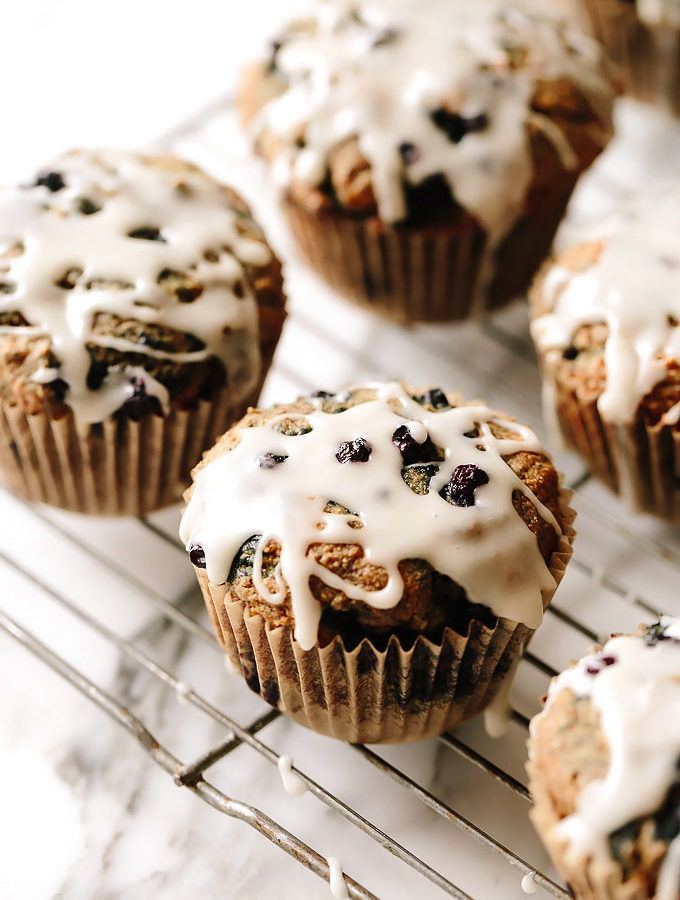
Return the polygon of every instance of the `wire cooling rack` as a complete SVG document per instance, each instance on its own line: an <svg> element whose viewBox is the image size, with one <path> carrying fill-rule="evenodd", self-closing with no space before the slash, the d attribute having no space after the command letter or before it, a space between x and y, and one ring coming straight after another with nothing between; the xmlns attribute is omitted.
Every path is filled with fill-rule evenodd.
<svg viewBox="0 0 680 900"><path fill-rule="evenodd" d="M456 830L481 847L482 859L494 859L493 875L469 878L464 856L436 862L408 822L388 831L382 820L344 799L332 778L295 768L310 795L410 870L437 896L476 898L517 896L520 878L526 890L542 889L548 897L567 898L568 892L555 876L525 821L530 802L523 771L527 726L550 677L594 642L665 612L680 615L680 600L675 589L680 571L678 532L648 519L631 517L604 488L591 480L577 459L558 450L558 461L573 491L579 535L573 561L542 626L519 668L508 735L491 742L476 722L438 739L439 780L428 785L409 763L413 755L396 764L383 747L347 746L348 766L359 760L433 814L440 828ZM163 138L158 145L187 155L243 189L287 264L290 318L265 391L264 401L291 398L312 388L333 387L359 379L404 377L413 384L438 383L507 410L540 429L538 376L522 303L479 325L404 328L380 321L337 298L297 259L256 163L249 159L228 99L213 105ZM63 653L48 631L28 627L8 600L9 588L0 590L0 628L129 732L174 783L190 791L222 813L243 821L320 877L329 881L329 861L304 839L253 804L232 797L214 783L211 770L219 763L240 766L244 750L276 767L281 749L268 736L280 713L269 710L243 684L236 710L207 698L183 672L181 677L157 660L147 626L131 632L111 624L105 605L88 606L75 588L71 571L37 566L27 550L0 553L0 577L17 592L26 584L49 606L78 625L82 640L105 641L132 667L175 692L178 719L188 704L215 722L222 736L191 758L180 758L154 736L151 725L112 688L98 683ZM14 515L40 534L51 534L102 577L115 580L121 595L129 591L150 616L215 660L219 677L229 678L222 668L221 652L197 602L197 588L161 589L143 574L139 556L114 553L105 525L91 526L82 519L30 504L0 489L0 503L7 517ZM618 114L619 138L580 188L563 233L573 233L639 183L672 170L680 145L677 127L661 117L624 102ZM176 536L178 509L129 524L129 549L134 542L144 546L143 556L178 561L184 552ZM352 858L343 859L348 896L365 900L379 896L352 876ZM449 787L475 778L474 802ZM313 739L304 730L292 725L300 742Z"/></svg>

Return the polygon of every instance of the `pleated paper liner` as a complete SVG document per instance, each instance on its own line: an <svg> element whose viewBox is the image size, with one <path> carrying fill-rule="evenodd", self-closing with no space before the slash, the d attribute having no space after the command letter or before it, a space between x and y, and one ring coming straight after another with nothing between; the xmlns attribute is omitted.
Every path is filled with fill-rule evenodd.
<svg viewBox="0 0 680 900"><path fill-rule="evenodd" d="M601 418L595 396L590 396L585 400L572 391L565 391L556 386L557 410L560 425L566 442L584 458L591 472L622 497L632 512L647 512L674 523L680 523L680 426L665 424L661 421L653 425L645 423L639 415L629 425L612 425Z"/></svg>
<svg viewBox="0 0 680 900"><path fill-rule="evenodd" d="M587 854L577 855L569 853L568 842L555 831L561 820L555 811L546 783L544 775L535 760L530 760L526 766L529 777L529 788L534 804L529 814L535 829L560 875L568 885L573 895L581 900L648 900L649 895L643 881L634 879L634 874L625 880L622 868L615 859L601 854L595 856Z"/></svg>
<svg viewBox="0 0 680 900"><path fill-rule="evenodd" d="M79 428L70 409L59 419L44 413L31 415L7 404L0 404L0 475L11 489L33 501L42 502L72 511L107 516L142 516L180 500L190 478L190 472L205 450L258 399L262 384L263 377L249 396L235 404L231 402L228 389L222 389L211 401L201 401L194 410L172 409L168 416L150 414L134 422L121 413L100 423Z"/></svg>
<svg viewBox="0 0 680 900"><path fill-rule="evenodd" d="M493 629L473 619L465 636L447 628L438 644L420 635L408 650L392 635L385 650L377 649L368 637L350 651L338 635L326 646L304 651L294 638L291 626L270 627L260 615L250 615L244 602L233 596L228 585L211 585L204 569L195 569L202 593L219 639L234 668L242 673L250 688L272 705L310 729L350 742L384 743L417 740L443 733L481 712L492 700L533 632L522 624L499 618ZM572 551L574 513L568 507L570 492L561 492L566 523L564 534L550 562L550 571L559 585ZM553 591L543 593L544 609L550 601Z"/></svg>
<svg viewBox="0 0 680 900"><path fill-rule="evenodd" d="M547 254L574 187L577 175L571 172L552 195L532 204L532 212L522 216L492 256L487 250L486 232L467 214L459 222L446 226L413 227L386 224L375 218L362 220L334 211L311 212L289 198L285 205L292 231L309 262L337 292L384 316L402 322L450 322L477 316L505 304L526 289L535 271Z"/></svg>
<svg viewBox="0 0 680 900"><path fill-rule="evenodd" d="M638 99L668 108L676 115L680 115L680 30L664 25L649 28L641 22L637 16L635 4L624 0L584 0L596 36L604 45L608 54L617 66L627 92Z"/></svg>

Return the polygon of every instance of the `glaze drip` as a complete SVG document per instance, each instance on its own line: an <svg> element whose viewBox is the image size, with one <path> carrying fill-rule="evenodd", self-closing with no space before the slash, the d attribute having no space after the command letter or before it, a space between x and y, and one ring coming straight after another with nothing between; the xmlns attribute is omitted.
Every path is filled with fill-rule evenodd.
<svg viewBox="0 0 680 900"><path fill-rule="evenodd" d="M419 185L432 176L443 175L456 201L480 220L493 247L507 234L521 213L533 171L527 131L530 123L541 129L556 148L566 168L574 167L577 158L560 128L546 116L530 108L537 80L565 77L578 86L605 125L610 119L611 89L600 67L600 50L592 40L556 21L511 9L497 0L424 0L373 0L359 5L333 0L318 4L315 18L284 33L275 57L275 74L285 82L286 90L268 103L254 123L255 138L266 132L278 139L277 178L285 185L293 179L317 187L326 178L331 152L345 140L356 137L362 156L369 162L380 218L395 223L408 217L405 185Z"/></svg>
<svg viewBox="0 0 680 900"><path fill-rule="evenodd" d="M588 656L552 680L545 710L559 692L570 689L578 699L588 698L600 715L600 724L608 744L611 758L606 778L588 783L578 797L576 811L557 824L558 833L569 840L568 852L576 858L586 854L609 854L608 836L633 820L656 813L676 778L676 768L680 754L680 618L662 617L660 624L651 627L648 634L613 637L599 652ZM670 844L660 871L655 900L675 900L680 882L680 838L676 837ZM532 722L532 734L538 726ZM533 721L539 721L544 712Z"/></svg>
<svg viewBox="0 0 680 900"><path fill-rule="evenodd" d="M542 293L549 312L535 319L532 325L532 334L539 348L546 356L549 368L556 366L580 327L603 322L609 328L604 350L606 384L597 404L603 419L614 424L626 424L633 420L640 402L666 374L668 361L680 361L680 251L677 246L680 233L680 191L674 186L652 200L636 199L593 229L588 238L601 243L601 251L575 272L558 262L549 271L543 283ZM674 407L667 422L673 425L680 411Z"/></svg>
<svg viewBox="0 0 680 900"><path fill-rule="evenodd" d="M234 401L244 397L255 382L259 367L257 307L244 266L267 266L272 256L263 242L243 236L239 225L248 218L231 204L230 196L202 172L177 160L146 158L123 152L71 152L54 161L31 185L0 189L0 313L18 313L21 325L3 324L1 335L47 336L57 364L41 369L34 379L46 384L59 379L67 385L66 399L80 423L102 422L135 392L126 366L110 369L101 386L91 391L87 382L91 362L87 344L176 363L199 361L213 355L223 362ZM198 349L176 354L92 331L99 312L195 336ZM190 271L192 280L201 283L202 291L167 291L163 278ZM167 408L167 390L148 374L144 376L145 389Z"/></svg>
<svg viewBox="0 0 680 900"><path fill-rule="evenodd" d="M296 638L304 650L315 645L322 607L308 585L312 575L348 596L380 609L394 608L404 593L399 561L422 558L463 587L470 602L485 605L497 615L537 628L544 613L542 591L553 591L555 584L535 537L513 506L513 492L522 492L559 534L558 522L503 460L517 451L543 452L534 432L481 405L428 409L414 399L397 383L352 390L335 398L343 411L324 412L325 398L311 398L298 433L281 433L291 415L281 415L263 425L238 429L238 444L195 470L193 490L181 523L180 534L187 548L202 547L210 581L217 585L226 582L233 562L244 542L258 535L252 580L262 598L277 605L290 595ZM361 545L367 561L386 570L386 583L380 590L367 590L327 570L308 553L311 544L320 542ZM428 439L442 454L423 493L411 489L402 474L420 463L405 466L399 446L392 440L396 430L405 425L424 448ZM448 503L444 492L458 466L471 465L484 472L488 480L475 486L470 505ZM360 440L370 446L370 455L341 463L336 454L341 444ZM280 545L280 559L273 578L262 575L263 548L271 541ZM279 465L263 469L258 461L265 453L285 458ZM354 391L370 391L370 399L344 408ZM508 430L509 437L493 437L492 422ZM325 511L329 500L345 509L342 513Z"/></svg>

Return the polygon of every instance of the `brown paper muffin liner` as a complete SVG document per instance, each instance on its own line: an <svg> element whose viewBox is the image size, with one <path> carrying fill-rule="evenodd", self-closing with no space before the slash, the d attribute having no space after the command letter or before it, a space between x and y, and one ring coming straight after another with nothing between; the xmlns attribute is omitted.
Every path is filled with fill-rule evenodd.
<svg viewBox="0 0 680 900"><path fill-rule="evenodd" d="M669 108L676 115L680 115L680 31L665 25L650 27L643 24L636 15L635 3L629 3L624 0L584 0L596 36L604 45L610 57L618 67L625 88L633 97Z"/></svg>
<svg viewBox="0 0 680 900"><path fill-rule="evenodd" d="M664 424L662 420L653 425L646 423L639 415L629 425L612 425L601 418L595 396L585 401L573 391L560 390L558 385L556 392L558 420L566 442L584 458L591 472L622 497L632 511L650 513L674 523L680 523L680 426Z"/></svg>
<svg viewBox="0 0 680 900"><path fill-rule="evenodd" d="M264 379L263 375L249 396L235 404L230 401L229 389L222 389L211 401L203 401L193 410L174 409L166 416L150 414L135 422L120 414L96 424L79 428L70 409L59 419L44 412L31 415L5 403L0 404L0 475L11 489L33 501L43 502L72 511L107 516L129 515L141 516L178 501L190 480L190 472L205 450L258 399Z"/></svg>
<svg viewBox="0 0 680 900"><path fill-rule="evenodd" d="M329 645L304 651L294 638L291 626L270 627L260 615L250 615L244 602L233 597L228 585L211 584L204 569L195 569L201 590L219 639L234 668L242 674L250 688L272 705L310 729L353 743L391 743L411 741L440 734L475 716L490 704L533 632L524 625L500 617L493 629L473 619L465 636L447 628L438 644L420 635L407 650L394 635L390 637L384 650L377 649L368 637L352 649L347 649L341 636L335 636ZM562 578L572 552L574 514L568 505L571 493L563 489L561 499L565 516L565 531L550 561L550 571L558 585ZM555 591L543 591L544 609Z"/></svg>
<svg viewBox="0 0 680 900"><path fill-rule="evenodd" d="M613 859L603 856L581 855L570 854L568 842L554 831L561 820L555 811L547 786L544 774L534 760L530 760L526 766L529 777L529 788L534 805L530 813L531 820L541 840L560 875L567 883L573 895L582 900L648 900L648 892L639 881L631 879L624 883L622 867Z"/></svg>
<svg viewBox="0 0 680 900"><path fill-rule="evenodd" d="M534 273L547 254L572 192L577 177L571 175L562 181L557 190L520 219L492 256L487 252L486 232L469 217L464 217L457 225L419 228L386 224L375 218L362 221L335 211L312 212L289 198L285 205L291 228L308 261L338 292L380 314L401 322L449 322L477 316L505 304L526 289Z"/></svg>

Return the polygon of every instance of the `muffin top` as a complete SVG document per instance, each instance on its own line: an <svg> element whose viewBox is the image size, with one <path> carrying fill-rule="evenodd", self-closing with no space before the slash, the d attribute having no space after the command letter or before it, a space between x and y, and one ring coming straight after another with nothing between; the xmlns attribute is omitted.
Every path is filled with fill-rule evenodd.
<svg viewBox="0 0 680 900"><path fill-rule="evenodd" d="M680 420L680 376L678 372L680 357L680 189L675 185L660 195L636 198L606 220L591 229L587 240L546 265L532 293L533 322L531 330L537 345L562 383L595 396L603 419L619 425L632 421L639 409L647 421L675 424Z"/></svg>
<svg viewBox="0 0 680 900"><path fill-rule="evenodd" d="M153 398L156 406L166 412L175 387L186 396L187 378L207 390L226 383L235 402L246 395L259 375L258 304L254 285L257 272L268 272L271 283L280 282L280 268L241 198L190 164L171 157L150 157L117 151L74 151L61 156L37 175L32 184L0 189L0 395L31 412L42 405L64 401L82 423L101 422L130 399Z"/></svg>
<svg viewBox="0 0 680 900"><path fill-rule="evenodd" d="M245 601L272 624L294 624L296 640L307 650L316 643L322 611L348 613L369 632L400 626L422 633L447 624L444 604L479 604L494 614L536 628L543 616L543 591L552 591L556 583L548 565L565 525L558 476L531 430L480 404L457 405L459 398L435 388L416 395L398 383L353 387L335 395L323 392L292 404L252 412L225 434L196 469L180 531L194 564L205 568L212 584L228 582Z"/></svg>
<svg viewBox="0 0 680 900"><path fill-rule="evenodd" d="M250 72L243 90L245 119L251 119L255 141L266 157L275 159L278 177L300 197L314 189L332 193L341 207L355 214L375 214L387 222L413 221L423 206L429 219L448 196L447 212L462 206L486 228L492 242L509 231L522 210L533 174L531 135L536 134L549 145L543 161L548 169L577 169L581 150L571 131L575 123L587 126L590 140L598 133L601 147L610 128L612 90L602 70L600 49L591 39L555 21L511 8L497 0L424 0L371 0L359 3L329 0L319 4L315 16L294 24L276 38L268 65Z"/></svg>
<svg viewBox="0 0 680 900"><path fill-rule="evenodd" d="M680 880L680 619L663 616L657 625L642 626L637 634L616 636L557 677L551 683L545 709L531 722L532 758L543 765L560 822L555 825L556 837L566 841L566 853L575 861L586 856L613 858L622 866L624 880L637 879L645 883L645 892L634 896L653 896L661 900L676 900Z"/></svg>

